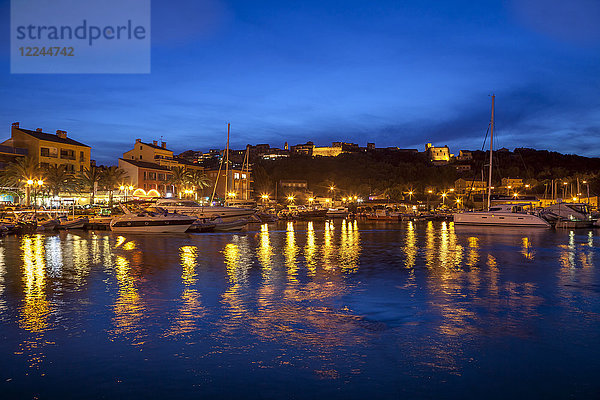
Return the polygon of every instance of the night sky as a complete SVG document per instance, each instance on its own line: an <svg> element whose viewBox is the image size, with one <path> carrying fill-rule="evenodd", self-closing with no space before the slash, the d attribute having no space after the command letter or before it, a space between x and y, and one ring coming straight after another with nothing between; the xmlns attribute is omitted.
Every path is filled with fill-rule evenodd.
<svg viewBox="0 0 600 400"><path fill-rule="evenodd" d="M600 1L594 0L420 1L312 1L285 1L153 0L152 5L152 73L145 75L10 75L9 58L9 1L0 0L0 121L4 139L10 136L10 123L20 121L23 128L68 131L70 136L92 146L92 157L104 164L115 164L118 157L131 148L136 137L147 141L164 139L174 152L225 147L227 121L232 124L232 148L242 148L248 143L269 143L277 148L313 140L317 145L328 145L332 141L353 141L362 146L374 141L378 147L396 146L423 150L425 142L449 146L455 154L460 149L480 149L490 116L490 94L496 93L496 145L509 148L528 147L600 157Z"/></svg>

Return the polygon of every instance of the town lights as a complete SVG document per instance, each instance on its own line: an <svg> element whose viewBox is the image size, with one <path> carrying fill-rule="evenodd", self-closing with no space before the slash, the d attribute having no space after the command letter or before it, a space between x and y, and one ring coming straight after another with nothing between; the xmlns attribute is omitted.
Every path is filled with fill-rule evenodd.
<svg viewBox="0 0 600 400"><path fill-rule="evenodd" d="M514 194L513 192L513 197L518 198L519 194L516 192Z"/></svg>
<svg viewBox="0 0 600 400"><path fill-rule="evenodd" d="M30 180L27 180L27 184L29 185L33 185L34 181L32 179L28 179Z"/></svg>
<svg viewBox="0 0 600 400"><path fill-rule="evenodd" d="M289 202L293 202L295 199L296 198L292 195L289 195L287 198L287 199Z"/></svg>
<svg viewBox="0 0 600 400"><path fill-rule="evenodd" d="M443 206L445 203L445 199L447 195L446 191L445 193L444 191L441 195L442 197L442 201L443 203L442 202Z"/></svg>
<svg viewBox="0 0 600 400"><path fill-rule="evenodd" d="M308 200L309 203L313 203L314 202L314 198L313 197L309 197Z"/></svg>
<svg viewBox="0 0 600 400"><path fill-rule="evenodd" d="M236 197L236 193L234 192L230 192L226 195L229 197L234 198Z"/></svg>
<svg viewBox="0 0 600 400"><path fill-rule="evenodd" d="M269 195L267 194L262 194L261 197L261 199L266 200L270 199L269 198Z"/></svg>

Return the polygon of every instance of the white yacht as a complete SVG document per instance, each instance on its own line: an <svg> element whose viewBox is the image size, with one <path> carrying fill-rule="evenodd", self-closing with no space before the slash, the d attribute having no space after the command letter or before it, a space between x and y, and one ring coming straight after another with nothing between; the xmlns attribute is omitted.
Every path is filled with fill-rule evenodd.
<svg viewBox="0 0 600 400"><path fill-rule="evenodd" d="M539 227L548 228L552 226L544 219L526 210L523 204L504 204L490 207L488 211L481 211L457 213L453 216L455 225L469 225L492 226L516 226Z"/></svg>
<svg viewBox="0 0 600 400"><path fill-rule="evenodd" d="M112 231L120 233L183 233L196 221L195 217L182 214L169 213L158 208L136 212L130 212L113 218L110 223L110 227Z"/></svg>
<svg viewBox="0 0 600 400"><path fill-rule="evenodd" d="M224 221L227 222L244 218L249 217L255 214L256 210L247 208L212 206L203 206L191 200L169 199L157 199L156 206L164 209L172 213L178 213L193 216L199 219L211 219L219 217Z"/></svg>
<svg viewBox="0 0 600 400"><path fill-rule="evenodd" d="M501 226L520 227L518 226L548 228L552 226L544 219L525 209L526 205L532 208L530 204L510 204L492 205L491 201L492 179L494 124L494 118L495 96L492 95L491 119L489 124L490 136L489 168L488 177L488 190L487 197L488 211L483 211L456 213L453 216L454 224L459 225Z"/></svg>
<svg viewBox="0 0 600 400"><path fill-rule="evenodd" d="M348 217L349 213L349 211L347 207L339 207L335 208L332 208L328 209L326 216L330 218L344 218Z"/></svg>

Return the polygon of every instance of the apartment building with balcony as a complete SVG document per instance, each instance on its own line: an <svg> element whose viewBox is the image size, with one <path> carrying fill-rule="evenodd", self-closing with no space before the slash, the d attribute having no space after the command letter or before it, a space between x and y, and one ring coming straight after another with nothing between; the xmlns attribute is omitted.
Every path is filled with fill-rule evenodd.
<svg viewBox="0 0 600 400"><path fill-rule="evenodd" d="M82 171L86 168L90 168L91 147L68 137L66 131L61 130L57 130L56 134L46 133L40 128L33 130L24 129L19 126L19 122L14 122L11 128L11 138L0 144L5 147L15 149L15 154L19 153L23 155L26 150L27 155L34 158L42 167L53 166L62 166L69 172L73 173Z"/></svg>

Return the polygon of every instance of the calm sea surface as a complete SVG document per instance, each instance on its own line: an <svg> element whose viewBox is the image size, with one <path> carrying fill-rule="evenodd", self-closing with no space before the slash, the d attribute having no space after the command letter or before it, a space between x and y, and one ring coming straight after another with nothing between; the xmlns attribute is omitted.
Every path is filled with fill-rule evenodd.
<svg viewBox="0 0 600 400"><path fill-rule="evenodd" d="M11 236L0 239L0 398L267 398L599 398L600 389L600 230L468 229L447 223L365 224L357 221L285 223L257 225L242 233L162 235L119 235L108 232L77 232L48 235Z"/></svg>

